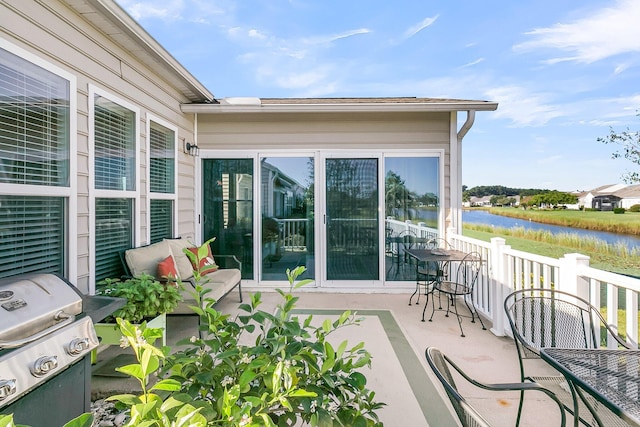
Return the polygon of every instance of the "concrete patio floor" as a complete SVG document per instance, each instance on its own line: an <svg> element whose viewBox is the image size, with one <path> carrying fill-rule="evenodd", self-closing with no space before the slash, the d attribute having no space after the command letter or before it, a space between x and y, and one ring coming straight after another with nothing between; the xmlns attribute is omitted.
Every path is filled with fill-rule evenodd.
<svg viewBox="0 0 640 427"><path fill-rule="evenodd" d="M433 322L421 322L424 299L417 305L408 306L408 294L355 294L311 292L304 290L296 293L299 298L296 308L301 311L300 317L310 313L319 320L345 310L357 311L364 316L363 329L342 331L335 339L347 339L352 346L364 340L366 349L372 353L372 371L363 370L369 381L367 386L376 392L376 398L388 404L379 414L385 426L428 426L455 425L454 417L446 400L437 392L440 388L432 374L424 356L425 348L432 346L439 348L452 359L469 375L479 381L487 383L519 382L518 358L514 343L510 338L496 337L488 330L483 330L479 322L471 323L469 319L463 319L463 325L466 337L461 337L455 316L445 317L445 312L435 312ZM515 426L519 392L500 393L485 391L458 380L458 385L463 395L494 426ZM531 392L526 396L521 426L559 425L559 411L553 402L541 393ZM167 329L169 346L173 348L178 340L197 334L197 324L194 316L169 316ZM137 384L127 380L98 376L92 378L93 396L97 398L125 391L137 391ZM236 293L232 293L217 304L216 308L224 313L236 314L239 303ZM262 290L262 311L272 311L282 300L278 293ZM99 353L97 366L124 351L116 347L109 347ZM555 373L542 361L535 367L542 372ZM390 331L389 324L396 325L396 331ZM567 413L569 423L574 422Z"/></svg>

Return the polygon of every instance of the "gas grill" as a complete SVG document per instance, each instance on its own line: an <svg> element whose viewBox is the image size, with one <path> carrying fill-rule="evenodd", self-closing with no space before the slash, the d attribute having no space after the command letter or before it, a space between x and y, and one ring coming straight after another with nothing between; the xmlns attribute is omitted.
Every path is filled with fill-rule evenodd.
<svg viewBox="0 0 640 427"><path fill-rule="evenodd" d="M90 410L91 351L99 345L93 324L117 309L113 298L83 296L74 286L64 279L54 274L29 274L0 279L0 413L13 414L15 423L33 426L60 426L75 417Z"/></svg>

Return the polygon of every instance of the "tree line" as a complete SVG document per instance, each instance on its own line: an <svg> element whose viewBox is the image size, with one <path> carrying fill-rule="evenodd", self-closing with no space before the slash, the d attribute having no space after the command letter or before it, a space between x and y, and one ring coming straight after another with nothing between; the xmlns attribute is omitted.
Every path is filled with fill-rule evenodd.
<svg viewBox="0 0 640 427"><path fill-rule="evenodd" d="M480 186L469 189L463 185L463 201L469 201L471 197L480 197L491 196L490 203L494 206L511 206L515 204L516 200L515 196L520 196L520 207L535 206L542 207L544 206L555 207L568 204L573 204L577 203L578 199L576 195L569 193L546 189L531 189L511 188L503 186Z"/></svg>

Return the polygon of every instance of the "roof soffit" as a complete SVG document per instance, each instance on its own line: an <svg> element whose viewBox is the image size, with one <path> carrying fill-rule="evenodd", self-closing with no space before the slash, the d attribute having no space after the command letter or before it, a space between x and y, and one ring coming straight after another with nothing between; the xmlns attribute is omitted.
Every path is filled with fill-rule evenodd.
<svg viewBox="0 0 640 427"><path fill-rule="evenodd" d="M148 67L156 72L164 79L171 84L192 102L207 102L213 100L213 94L203 85L150 35L118 5L113 0L66 0L68 5L125 50L129 52Z"/></svg>

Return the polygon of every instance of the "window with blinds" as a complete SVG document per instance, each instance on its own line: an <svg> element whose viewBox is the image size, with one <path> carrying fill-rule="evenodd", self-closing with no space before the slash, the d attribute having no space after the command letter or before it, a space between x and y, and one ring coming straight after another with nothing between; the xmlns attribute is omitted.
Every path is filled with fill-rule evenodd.
<svg viewBox="0 0 640 427"><path fill-rule="evenodd" d="M68 234L67 196L55 197L48 196L51 186L70 188L70 81L27 60L5 49L0 48L0 184L13 184L10 188L0 185L0 278L36 271L66 275ZM22 185L29 186L22 191Z"/></svg>
<svg viewBox="0 0 640 427"><path fill-rule="evenodd" d="M95 264L96 283L106 278L117 278L124 274L120 258L120 252L133 247L132 233L133 227L132 221L133 215L133 199L121 198L96 198L95 229Z"/></svg>
<svg viewBox="0 0 640 427"><path fill-rule="evenodd" d="M65 199L57 197L16 196L2 195L0 199L0 277L5 277L32 272L44 272L55 273L65 275L65 245L66 241Z"/></svg>
<svg viewBox="0 0 640 427"><path fill-rule="evenodd" d="M54 186L69 186L69 157L70 84L67 80L0 48L0 183Z"/></svg>
<svg viewBox="0 0 640 427"><path fill-rule="evenodd" d="M170 129L151 120L149 133L150 149L150 214L150 243L154 243L166 238L174 238L174 212L175 200L169 196L175 194L175 170L176 166L175 143L175 132Z"/></svg>
<svg viewBox="0 0 640 427"><path fill-rule="evenodd" d="M175 133L171 130L152 121L151 120L149 137L150 143L150 191L157 193L175 193Z"/></svg>
<svg viewBox="0 0 640 427"><path fill-rule="evenodd" d="M150 234L150 243L156 243L166 238L168 239L173 237L173 222L174 200L155 199L150 200L151 225Z"/></svg>
<svg viewBox="0 0 640 427"><path fill-rule="evenodd" d="M94 151L95 189L122 192L136 190L136 112L117 103L99 94L94 94ZM95 277L97 282L107 278L118 278L124 273L120 258L120 252L132 247L134 242L134 198L129 196L118 196L116 192L105 197L100 193L101 197L95 198Z"/></svg>
<svg viewBox="0 0 640 427"><path fill-rule="evenodd" d="M135 127L136 113L102 96L95 94L94 121L95 177L95 189L131 191L136 190L135 181L136 177L135 162Z"/></svg>

